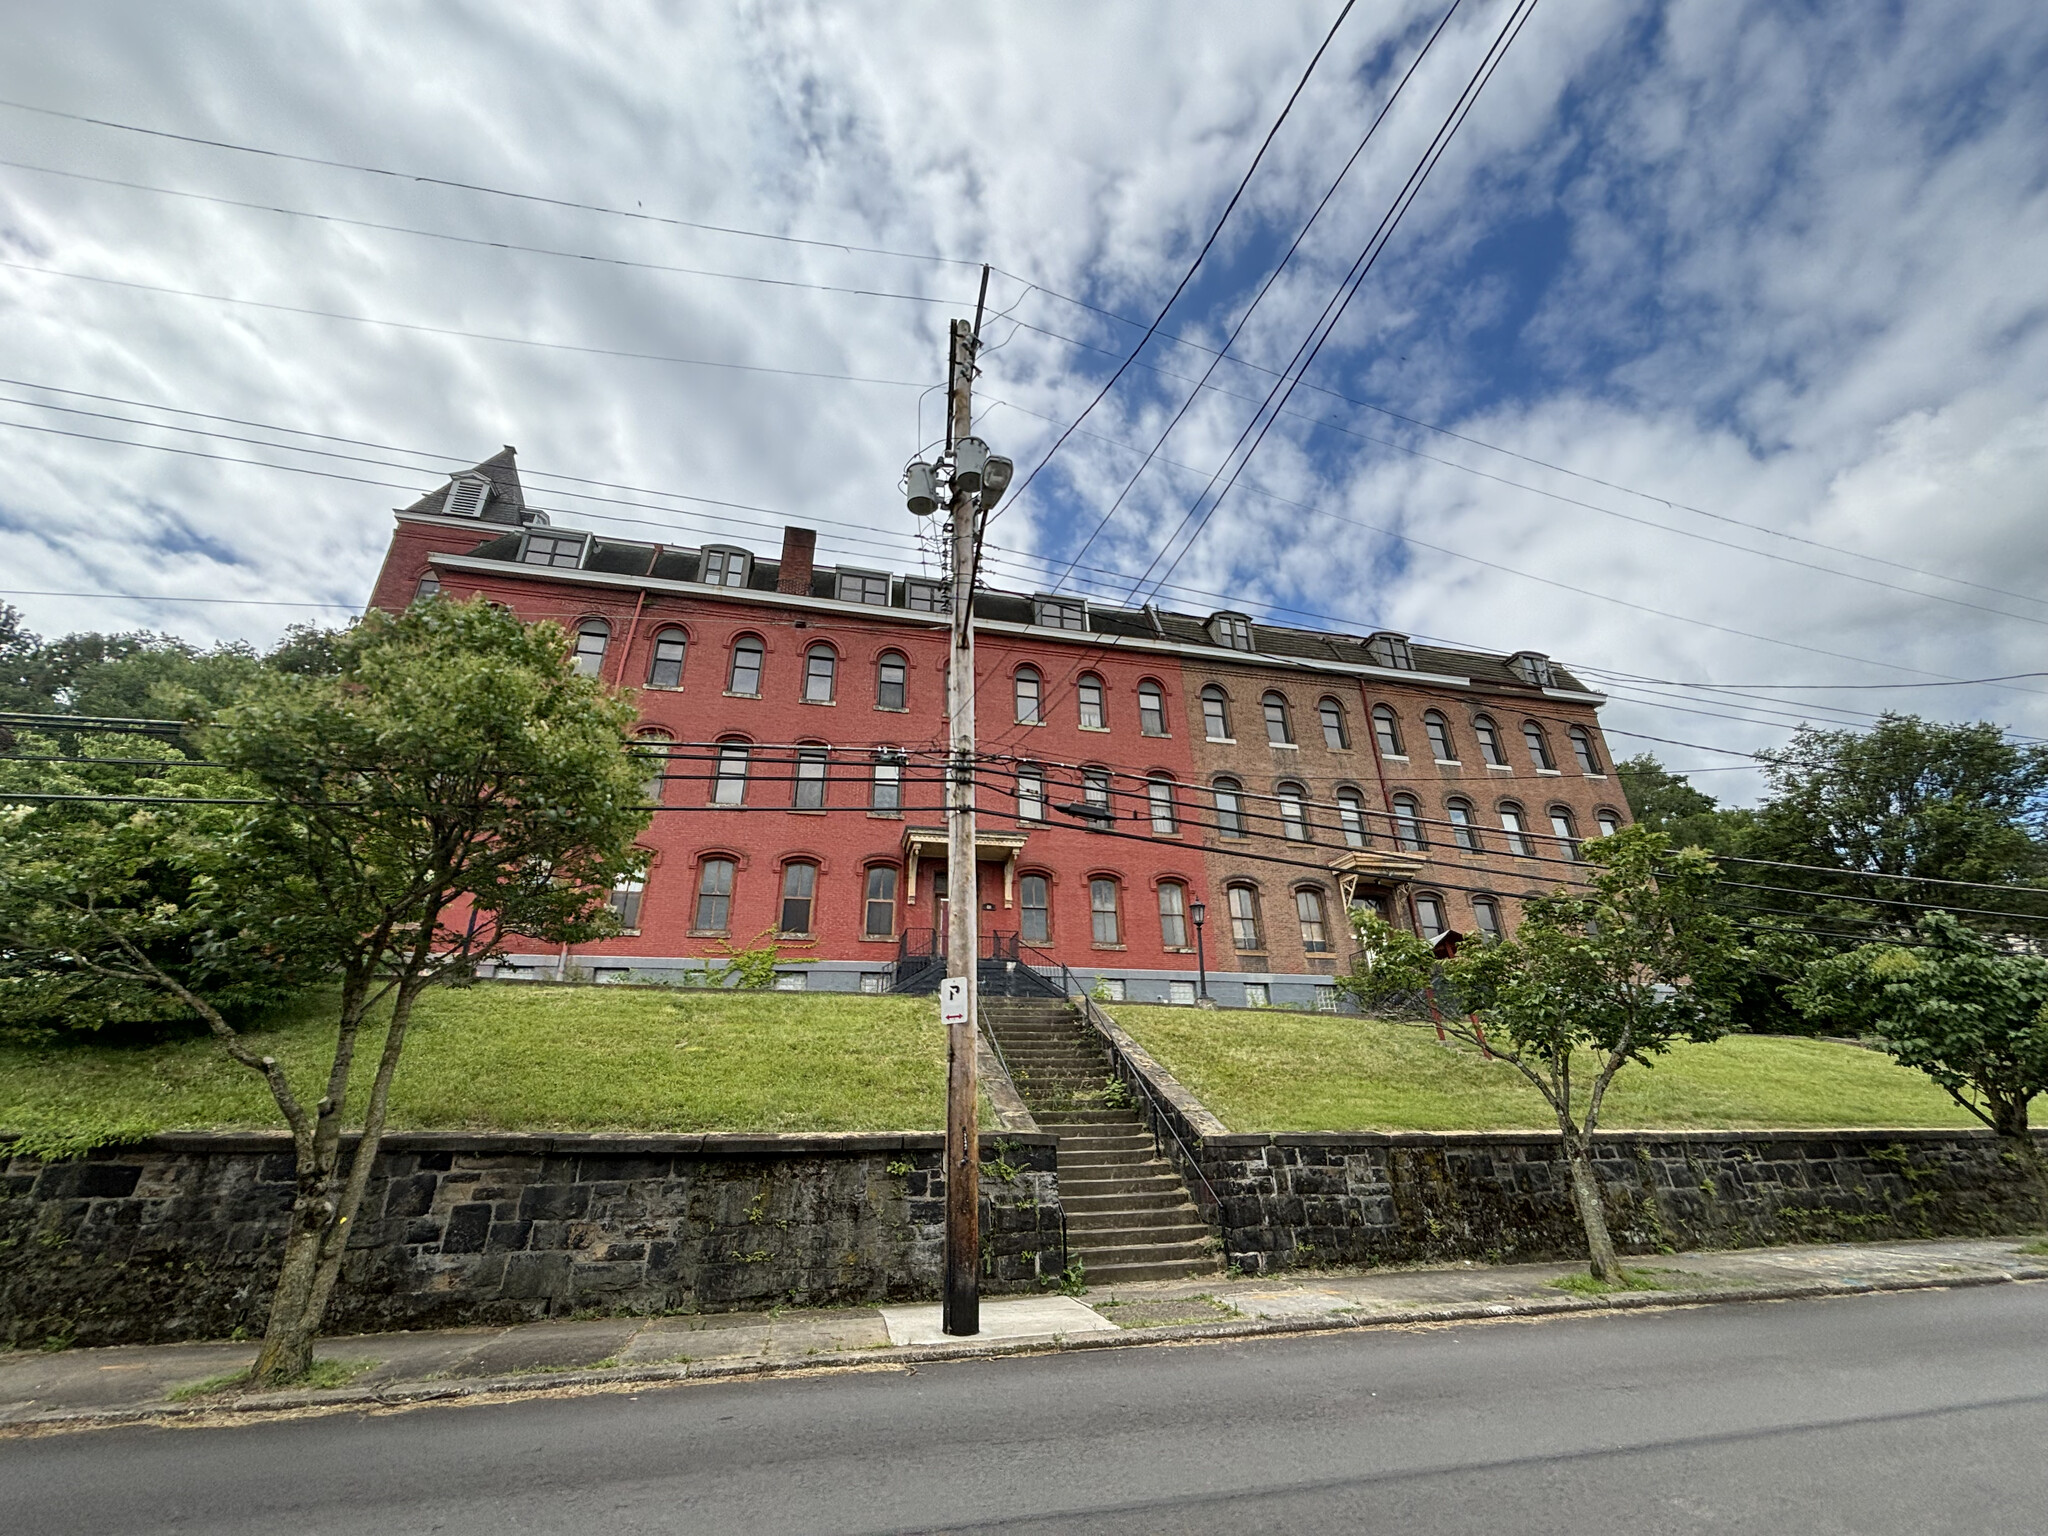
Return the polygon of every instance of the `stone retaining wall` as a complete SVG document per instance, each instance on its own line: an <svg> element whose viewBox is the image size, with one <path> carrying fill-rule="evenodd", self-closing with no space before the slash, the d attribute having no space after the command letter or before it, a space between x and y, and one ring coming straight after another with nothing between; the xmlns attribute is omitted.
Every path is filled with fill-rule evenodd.
<svg viewBox="0 0 2048 1536"><path fill-rule="evenodd" d="M387 1136L326 1326L331 1333L516 1321L588 1311L718 1310L927 1298L938 1295L944 1224L942 1138L936 1134L751 1136L483 1135L417 1133ZM289 1141L281 1134L170 1134L48 1165L0 1150L0 1341L21 1346L59 1337L90 1345L209 1338L261 1331L293 1188ZM1009 1131L984 1140L983 1239L985 1284L990 1290L1031 1288L1064 1266L1054 1137Z"/></svg>

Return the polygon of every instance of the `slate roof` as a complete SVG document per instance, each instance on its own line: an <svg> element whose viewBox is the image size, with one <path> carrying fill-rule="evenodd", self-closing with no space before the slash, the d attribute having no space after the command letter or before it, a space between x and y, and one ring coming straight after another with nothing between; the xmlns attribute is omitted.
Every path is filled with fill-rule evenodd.
<svg viewBox="0 0 2048 1536"><path fill-rule="evenodd" d="M492 490L481 515L481 521L521 525L526 507L522 485L515 465L516 449L507 444L499 453L476 465L470 473L481 473L491 482ZM411 513L438 515L443 512L453 481L452 477L448 483L423 496L404 510Z"/></svg>

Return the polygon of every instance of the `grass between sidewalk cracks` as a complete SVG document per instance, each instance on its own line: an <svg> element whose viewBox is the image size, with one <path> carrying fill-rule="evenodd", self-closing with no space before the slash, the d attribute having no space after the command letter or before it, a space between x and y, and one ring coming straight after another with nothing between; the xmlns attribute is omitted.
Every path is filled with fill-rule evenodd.
<svg viewBox="0 0 2048 1536"><path fill-rule="evenodd" d="M310 1390L330 1390L345 1386L358 1375L373 1368L378 1362L366 1360L350 1361L317 1357L306 1372L282 1386ZM226 1373L173 1387L165 1395L170 1402L184 1402L232 1392L247 1385L248 1371Z"/></svg>

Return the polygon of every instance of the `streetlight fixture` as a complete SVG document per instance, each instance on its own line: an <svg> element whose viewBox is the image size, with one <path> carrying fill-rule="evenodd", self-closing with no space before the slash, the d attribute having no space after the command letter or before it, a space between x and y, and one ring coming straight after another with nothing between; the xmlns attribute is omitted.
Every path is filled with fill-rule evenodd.
<svg viewBox="0 0 2048 1536"><path fill-rule="evenodd" d="M1206 914L1206 905L1200 898L1191 902L1190 911L1196 931L1199 981L1198 990L1198 1001L1208 1001L1203 933Z"/></svg>

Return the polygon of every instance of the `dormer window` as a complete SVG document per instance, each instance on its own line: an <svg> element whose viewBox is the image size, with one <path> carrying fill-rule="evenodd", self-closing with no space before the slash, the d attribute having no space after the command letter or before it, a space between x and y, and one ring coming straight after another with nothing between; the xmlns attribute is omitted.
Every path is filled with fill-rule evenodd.
<svg viewBox="0 0 2048 1536"><path fill-rule="evenodd" d="M905 607L912 611L934 613L949 613L951 608L949 587L945 584L931 581L911 579L905 582Z"/></svg>
<svg viewBox="0 0 2048 1536"><path fill-rule="evenodd" d="M1554 673L1549 658L1541 653L1531 652L1522 652L1510 657L1507 664L1512 672L1523 681L1533 686L1547 688L1554 686Z"/></svg>
<svg viewBox="0 0 2048 1536"><path fill-rule="evenodd" d="M1069 631L1087 631L1086 605L1084 601L1041 596L1033 599L1034 623L1040 626Z"/></svg>
<svg viewBox="0 0 2048 1536"><path fill-rule="evenodd" d="M1376 665L1397 670L1414 670L1414 662L1407 636L1391 632L1381 632L1370 637L1366 644L1367 653Z"/></svg>
<svg viewBox="0 0 2048 1536"><path fill-rule="evenodd" d="M588 536L584 534L528 531L520 556L520 563L562 568L578 568L582 565Z"/></svg>
<svg viewBox="0 0 2048 1536"><path fill-rule="evenodd" d="M746 550L722 547L706 547L702 552L700 580L706 584L737 588L746 586L752 557Z"/></svg>
<svg viewBox="0 0 2048 1536"><path fill-rule="evenodd" d="M471 474L457 477L451 481L444 507L445 515L469 518L480 518L492 489L491 482L482 475Z"/></svg>
<svg viewBox="0 0 2048 1536"><path fill-rule="evenodd" d="M1215 643L1230 649L1249 652L1255 649L1250 621L1241 615L1227 614L1217 614L1210 620L1210 633Z"/></svg>
<svg viewBox="0 0 2048 1536"><path fill-rule="evenodd" d="M890 591L890 578L887 574L840 568L836 574L835 595L839 601L881 606L888 606Z"/></svg>

